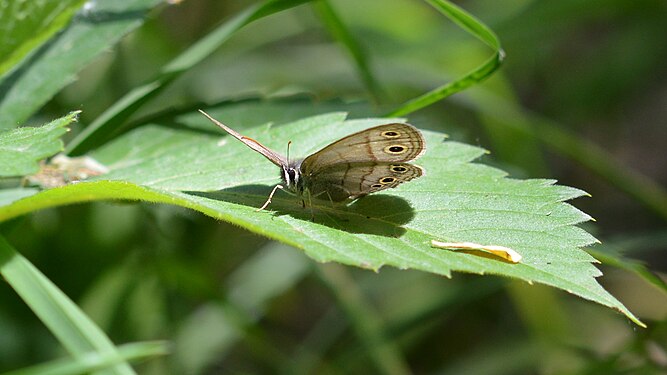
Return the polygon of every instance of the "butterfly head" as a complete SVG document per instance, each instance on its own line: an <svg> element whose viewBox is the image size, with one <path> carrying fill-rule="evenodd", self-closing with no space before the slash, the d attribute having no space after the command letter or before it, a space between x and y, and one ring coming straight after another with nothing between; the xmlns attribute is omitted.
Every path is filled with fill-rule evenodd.
<svg viewBox="0 0 667 375"><path fill-rule="evenodd" d="M304 188L302 176L300 168L300 161L298 162L293 162L282 166L282 179L288 190L297 193L303 193L303 188Z"/></svg>
<svg viewBox="0 0 667 375"><path fill-rule="evenodd" d="M303 193L303 184L301 172L301 160L291 161L290 158L290 147L292 142L290 140L287 145L286 163L283 163L281 167L282 169L282 175L283 183L286 185L287 189L300 195Z"/></svg>

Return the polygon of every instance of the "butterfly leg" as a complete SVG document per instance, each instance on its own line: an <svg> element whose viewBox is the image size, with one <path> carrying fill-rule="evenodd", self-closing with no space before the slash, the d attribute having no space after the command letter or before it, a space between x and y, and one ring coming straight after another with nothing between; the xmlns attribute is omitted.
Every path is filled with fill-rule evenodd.
<svg viewBox="0 0 667 375"><path fill-rule="evenodd" d="M259 208L255 210L257 212L265 209L271 202L272 198L277 190L278 189L284 190L283 189L285 188L281 185L279 184L275 186L271 192L266 202Z"/></svg>
<svg viewBox="0 0 667 375"><path fill-rule="evenodd" d="M310 209L311 219L312 222L315 222L314 211L312 203L312 196L309 191L306 191L304 195L307 195L308 203L309 201L308 205ZM304 208L306 207L305 202L302 197L302 203Z"/></svg>
<svg viewBox="0 0 667 375"><path fill-rule="evenodd" d="M331 194L327 191L326 192L328 197L331 204L331 207L334 208L335 208L334 202L332 196L331 198Z"/></svg>

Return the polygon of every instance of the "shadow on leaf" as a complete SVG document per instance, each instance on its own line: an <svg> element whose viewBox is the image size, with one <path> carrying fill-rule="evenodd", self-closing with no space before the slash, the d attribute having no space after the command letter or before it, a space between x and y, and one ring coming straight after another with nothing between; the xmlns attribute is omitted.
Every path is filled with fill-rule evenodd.
<svg viewBox="0 0 667 375"><path fill-rule="evenodd" d="M271 203L265 212L258 212L258 214L288 215L301 220L309 221L313 218L315 223L351 233L361 233L379 235L389 237L401 237L406 231L402 226L414 218L415 211L406 200L399 197L382 194L376 194L363 197L347 205L343 204L333 204L329 201L321 200L313 200L311 207L306 200L306 208L303 207L301 199L279 190L273 198ZM215 200L222 201L254 207L259 207L265 202L271 191L271 187L263 185L244 185L212 192L187 191L184 193Z"/></svg>

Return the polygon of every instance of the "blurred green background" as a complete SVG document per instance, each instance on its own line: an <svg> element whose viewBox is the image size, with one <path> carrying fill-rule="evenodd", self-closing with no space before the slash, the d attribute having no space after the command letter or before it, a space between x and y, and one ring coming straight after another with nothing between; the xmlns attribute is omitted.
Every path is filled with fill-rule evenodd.
<svg viewBox="0 0 667 375"><path fill-rule="evenodd" d="M120 203L93 203L45 210L3 224L8 240L92 317L116 343L161 339L171 340L172 354L137 365L142 374L275 373L608 374L658 374L667 372L667 303L665 292L631 272L602 264L601 284L650 326L646 329L637 328L620 314L553 289L495 277L457 274L451 280L421 272L386 268L377 273L331 264L319 265L296 250L191 211L164 205ZM507 55L503 68L482 84L408 116L410 123L448 133L450 138L486 148L492 152L481 161L498 167L518 178L555 178L562 184L584 189L593 196L572 203L598 220L583 226L603 242L590 249L595 256L621 255L642 261L661 276L667 266L667 202L664 195L667 176L667 5L663 0L507 0L456 1L496 32ZM422 1L331 0L330 4L366 52L377 86L369 90L350 57L327 30L317 7L307 4L259 20L235 34L217 53L188 71L134 115L134 125L140 125L142 116L162 116L214 104L268 121L282 122L332 110L349 111L352 117L382 115L411 98L468 72L488 57L491 51ZM71 138L126 93L158 73L163 66L221 22L243 11L251 2L190 0L154 8L143 25L80 72L78 79L55 96L29 123L40 124L76 109L83 109L80 124L74 126ZM0 372L60 357L64 353L50 333L10 288L0 287Z"/></svg>

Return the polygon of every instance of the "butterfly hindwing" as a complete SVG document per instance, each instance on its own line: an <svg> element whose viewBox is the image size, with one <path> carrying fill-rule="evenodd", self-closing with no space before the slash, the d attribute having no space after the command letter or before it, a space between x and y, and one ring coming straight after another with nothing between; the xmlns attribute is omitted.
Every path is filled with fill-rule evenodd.
<svg viewBox="0 0 667 375"><path fill-rule="evenodd" d="M415 165L404 163L340 163L323 170L316 174L306 177L305 184L312 197L335 202L340 202L349 198L354 199L372 193L394 187L423 175L423 171L421 167Z"/></svg>

